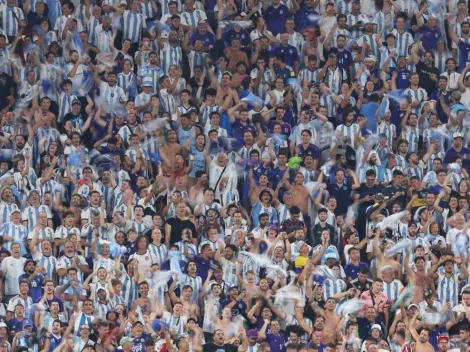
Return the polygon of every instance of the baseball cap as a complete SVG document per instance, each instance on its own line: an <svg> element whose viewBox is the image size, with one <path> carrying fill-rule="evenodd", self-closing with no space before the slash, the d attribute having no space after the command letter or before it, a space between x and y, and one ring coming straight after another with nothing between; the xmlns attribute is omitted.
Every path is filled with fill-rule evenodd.
<svg viewBox="0 0 470 352"><path fill-rule="evenodd" d="M120 344L121 347L125 344L129 342L131 342L132 343L134 339L129 337L123 337L122 339L121 337Z"/></svg>
<svg viewBox="0 0 470 352"><path fill-rule="evenodd" d="M382 327L378 324L373 324L370 330L371 331L375 329L377 329L382 332Z"/></svg>
<svg viewBox="0 0 470 352"><path fill-rule="evenodd" d="M168 330L169 326L166 322L156 319L158 320L153 321L152 325L151 325L153 330L157 332L163 330Z"/></svg>
<svg viewBox="0 0 470 352"><path fill-rule="evenodd" d="M137 324L141 324L143 327L143 323L140 321L136 321L137 322L134 322L133 326L134 328Z"/></svg>
<svg viewBox="0 0 470 352"><path fill-rule="evenodd" d="M76 100L73 100L71 104L72 106L76 104L81 105L80 101L78 99L74 99Z"/></svg>
<svg viewBox="0 0 470 352"><path fill-rule="evenodd" d="M449 336L439 336L438 339L438 343L442 342L440 341L444 341L448 342L449 340Z"/></svg>
<svg viewBox="0 0 470 352"><path fill-rule="evenodd" d="M419 308L418 307L416 304L411 304L409 305L408 305L407 309L409 309L413 307Z"/></svg>
<svg viewBox="0 0 470 352"><path fill-rule="evenodd" d="M0 322L0 328L7 328L8 330L8 327L6 323L4 322Z"/></svg>
<svg viewBox="0 0 470 352"><path fill-rule="evenodd" d="M143 81L142 86L150 86L151 88L152 84L152 81L147 79Z"/></svg>
<svg viewBox="0 0 470 352"><path fill-rule="evenodd" d="M251 339L257 339L258 337L258 333L255 329L251 329L247 331L247 337Z"/></svg>
<svg viewBox="0 0 470 352"><path fill-rule="evenodd" d="M34 327L33 326L33 322L29 319L25 319L22 324L23 329L24 328L28 326Z"/></svg>
<svg viewBox="0 0 470 352"><path fill-rule="evenodd" d="M237 288L238 289L239 288L238 285L234 284L235 285L232 285L228 287L228 291L233 290L231 289Z"/></svg>
<svg viewBox="0 0 470 352"><path fill-rule="evenodd" d="M31 259L27 259L24 264L23 268L24 268L30 263L34 263L36 266L36 262L35 261Z"/></svg>
<svg viewBox="0 0 470 352"><path fill-rule="evenodd" d="M453 135L453 139L460 138L464 139L463 138L463 137L461 133L459 132L455 132Z"/></svg>

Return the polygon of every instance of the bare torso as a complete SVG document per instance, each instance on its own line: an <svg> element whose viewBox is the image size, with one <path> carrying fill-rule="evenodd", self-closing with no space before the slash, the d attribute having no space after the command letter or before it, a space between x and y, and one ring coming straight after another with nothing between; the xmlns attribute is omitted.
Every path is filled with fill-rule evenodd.
<svg viewBox="0 0 470 352"><path fill-rule="evenodd" d="M176 154L178 154L181 150L182 146L176 143L166 143L160 150L160 152L163 152L166 158L162 159L162 171L165 173L172 173L174 170L173 164L171 162L175 160Z"/></svg>
<svg viewBox="0 0 470 352"><path fill-rule="evenodd" d="M309 194L307 189L302 185L292 185L291 188L291 192L296 202L296 204L299 208L302 214L304 215L308 213L308 204Z"/></svg>
<svg viewBox="0 0 470 352"><path fill-rule="evenodd" d="M325 324L323 332L323 342L327 344L336 340L337 330L340 319L336 313L332 312L325 311Z"/></svg>

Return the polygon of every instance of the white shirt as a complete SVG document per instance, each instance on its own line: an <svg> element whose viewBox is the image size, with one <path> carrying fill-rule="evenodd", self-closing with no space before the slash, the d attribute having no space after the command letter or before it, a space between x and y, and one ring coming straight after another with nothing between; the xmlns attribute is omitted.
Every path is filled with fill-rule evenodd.
<svg viewBox="0 0 470 352"><path fill-rule="evenodd" d="M147 269L151 267L154 263L158 263L156 258L154 254L147 250L143 255L139 255L137 252L133 254L129 257L129 261L133 261L131 260L136 259L138 260L138 270L141 275L145 273Z"/></svg>
<svg viewBox="0 0 470 352"><path fill-rule="evenodd" d="M23 268L25 261L26 263L26 258L21 257L17 259L13 257L7 257L3 259L1 264L0 269L4 274L4 285L5 295L17 295L19 292L19 283L18 279L24 272Z"/></svg>

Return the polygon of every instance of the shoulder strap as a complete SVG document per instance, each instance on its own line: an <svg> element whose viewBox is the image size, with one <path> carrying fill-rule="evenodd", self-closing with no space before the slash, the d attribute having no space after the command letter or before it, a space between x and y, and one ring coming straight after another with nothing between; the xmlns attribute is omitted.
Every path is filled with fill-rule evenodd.
<svg viewBox="0 0 470 352"><path fill-rule="evenodd" d="M218 179L214 188L214 192L218 191L217 190L217 187L227 167L228 166L225 166L222 171L221 174L220 174Z"/></svg>

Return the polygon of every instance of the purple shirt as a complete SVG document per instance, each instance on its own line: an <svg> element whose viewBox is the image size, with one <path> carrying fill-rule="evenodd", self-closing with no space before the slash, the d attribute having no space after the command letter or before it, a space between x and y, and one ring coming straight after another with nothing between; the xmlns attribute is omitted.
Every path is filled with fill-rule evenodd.
<svg viewBox="0 0 470 352"><path fill-rule="evenodd" d="M353 280L357 278L360 271L364 268L368 269L368 265L366 263L362 262L360 262L357 266L351 263L346 264L346 265L344 268L344 270L347 278L348 277L352 279L350 280Z"/></svg>
<svg viewBox="0 0 470 352"><path fill-rule="evenodd" d="M285 340L283 335L276 335L269 333L266 336L266 340L269 344L271 349L271 352L285 352L286 349L285 344Z"/></svg>
<svg viewBox="0 0 470 352"><path fill-rule="evenodd" d="M214 36L212 33L208 32L205 34L204 35L200 34L196 31L191 36L189 42L190 45L194 45L195 41L198 39L202 41L204 47L208 48L212 45L214 44L215 40Z"/></svg>
<svg viewBox="0 0 470 352"><path fill-rule="evenodd" d="M285 122L283 122L281 126L281 135L286 137L285 140L287 140L287 137L290 136L291 132L291 126L289 123ZM267 126L270 133L273 133L274 127L276 124L280 124L274 119L272 119L268 121Z"/></svg>
<svg viewBox="0 0 470 352"><path fill-rule="evenodd" d="M423 40L422 38L423 47L426 51L430 51L435 50L437 46L437 42L441 39L442 39L442 35L439 29L436 27L432 29L427 26L428 25L423 25L420 29L421 32L423 32Z"/></svg>

